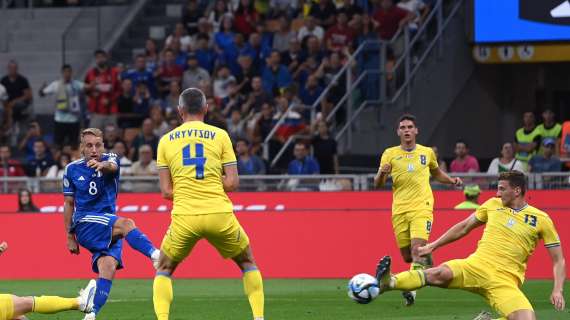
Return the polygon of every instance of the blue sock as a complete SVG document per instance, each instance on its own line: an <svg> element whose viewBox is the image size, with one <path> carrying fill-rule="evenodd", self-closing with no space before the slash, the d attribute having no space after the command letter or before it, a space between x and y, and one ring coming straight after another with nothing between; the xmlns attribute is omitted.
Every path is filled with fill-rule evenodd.
<svg viewBox="0 0 570 320"><path fill-rule="evenodd" d="M102 278L98 278L96 282L96 290L94 298L94 309L93 309L96 314L99 313L99 312L106 302L108 298L112 285L112 280L110 280Z"/></svg>
<svg viewBox="0 0 570 320"><path fill-rule="evenodd" d="M140 252L150 258L152 254L156 249L146 235L141 232L137 227L127 234L125 238L129 245L134 249Z"/></svg>

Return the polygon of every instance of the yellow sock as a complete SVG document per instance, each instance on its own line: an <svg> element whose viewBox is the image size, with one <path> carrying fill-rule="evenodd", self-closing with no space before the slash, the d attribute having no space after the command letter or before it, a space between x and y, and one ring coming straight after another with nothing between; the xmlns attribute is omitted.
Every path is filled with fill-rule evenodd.
<svg viewBox="0 0 570 320"><path fill-rule="evenodd" d="M393 289L396 289L404 291L412 291L420 288L426 285L425 276L424 272L419 270L415 270L411 271L408 271L400 273L394 276L395 283Z"/></svg>
<svg viewBox="0 0 570 320"><path fill-rule="evenodd" d="M428 267L424 265L424 264L416 262L412 262L410 265L410 270L424 270Z"/></svg>
<svg viewBox="0 0 570 320"><path fill-rule="evenodd" d="M157 275L154 280L153 287L153 297L154 309L158 320L167 320L169 317L169 313L170 305L173 299L173 295L172 282L170 277L163 275Z"/></svg>
<svg viewBox="0 0 570 320"><path fill-rule="evenodd" d="M55 296L42 296L38 297L33 297L34 301L33 312L44 314L50 314L70 310L76 310L79 306L77 298L66 298Z"/></svg>
<svg viewBox="0 0 570 320"><path fill-rule="evenodd" d="M252 311L254 319L263 319L264 315L264 297L262 277L260 272L256 269L244 272L243 277L244 291L248 298Z"/></svg>

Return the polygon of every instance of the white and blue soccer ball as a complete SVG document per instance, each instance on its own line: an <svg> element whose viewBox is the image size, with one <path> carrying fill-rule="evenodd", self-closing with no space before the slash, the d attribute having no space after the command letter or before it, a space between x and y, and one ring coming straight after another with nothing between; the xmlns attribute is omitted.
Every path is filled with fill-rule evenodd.
<svg viewBox="0 0 570 320"><path fill-rule="evenodd" d="M358 303L363 304L368 304L379 295L380 290L379 288L377 279L371 275L364 273L359 274L351 278L348 284L348 296L353 300Z"/></svg>

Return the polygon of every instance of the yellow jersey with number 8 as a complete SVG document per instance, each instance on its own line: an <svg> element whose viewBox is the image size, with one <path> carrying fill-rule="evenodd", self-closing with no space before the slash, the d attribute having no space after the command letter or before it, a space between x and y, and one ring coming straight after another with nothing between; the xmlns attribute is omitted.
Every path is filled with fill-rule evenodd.
<svg viewBox="0 0 570 320"><path fill-rule="evenodd" d="M398 146L393 147L386 149L382 155L380 163L380 168L386 164L390 164L392 169L390 174L393 182L393 193L392 214L399 214L414 211L428 210L433 211L433 196L429 180L430 178L430 170L438 168L438 164L435 154L431 148L416 144L415 150L407 151Z"/></svg>
<svg viewBox="0 0 570 320"><path fill-rule="evenodd" d="M160 170L169 170L173 181L173 206L172 215L192 215L233 212L233 205L224 190L222 180L224 166L236 165L236 157L229 136L225 130L206 124L200 121L189 121L164 135L160 140L158 147L157 166Z"/></svg>

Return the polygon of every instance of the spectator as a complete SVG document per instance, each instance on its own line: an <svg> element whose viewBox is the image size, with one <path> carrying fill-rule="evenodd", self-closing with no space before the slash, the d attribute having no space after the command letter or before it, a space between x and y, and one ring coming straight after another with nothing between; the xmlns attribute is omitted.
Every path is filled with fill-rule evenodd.
<svg viewBox="0 0 570 320"><path fill-rule="evenodd" d="M169 115L176 112L179 100L179 97L181 93L180 83L177 81L173 81L170 83L170 87L169 94L164 98L163 103L163 107L165 110L167 115Z"/></svg>
<svg viewBox="0 0 570 320"><path fill-rule="evenodd" d="M136 85L135 92L133 99L133 111L136 116L137 117L133 119L137 122L134 123L139 125L141 120L149 116L150 105L151 101L151 94L148 88L144 82L140 82Z"/></svg>
<svg viewBox="0 0 570 320"><path fill-rule="evenodd" d="M308 155L309 150L306 144L302 142L295 143L294 151L294 155L295 159L290 162L288 168L288 175L306 175L319 174L320 170L319 163L312 157Z"/></svg>
<svg viewBox="0 0 570 320"><path fill-rule="evenodd" d="M12 127L13 121L19 121L23 120L28 116L30 112L29 108L32 102L32 97L33 99L31 88L27 79L18 72L18 65L16 61L12 60L8 62L7 69L8 74L0 80L0 83L6 91L7 98L4 103L4 130L9 131Z"/></svg>
<svg viewBox="0 0 570 320"><path fill-rule="evenodd" d="M147 68L146 57L140 54L135 57L134 65L136 66L134 68L127 71L122 75L122 79L130 79L132 82L133 89L135 89L139 83L144 83L149 90L152 97L157 97L158 94L156 86L156 81L153 72Z"/></svg>
<svg viewBox="0 0 570 320"><path fill-rule="evenodd" d="M169 127L168 133L169 132L175 129L179 126L181 125L181 123L178 116L177 115L173 115L169 117L167 122Z"/></svg>
<svg viewBox="0 0 570 320"><path fill-rule="evenodd" d="M307 106L313 106L313 105L321 95L324 90L322 86L319 83L318 79L314 74L308 77L305 86L301 88L300 93L300 97L303 104Z"/></svg>
<svg viewBox="0 0 570 320"><path fill-rule="evenodd" d="M236 144L237 160L237 167L239 175L262 175L266 173L266 168L265 164L262 159L251 153L249 140L242 138L237 140Z"/></svg>
<svg viewBox="0 0 570 320"><path fill-rule="evenodd" d="M153 133L160 139L165 133L169 131L168 129L168 125L164 119L163 113L162 109L160 105L155 104L151 107L150 114L150 119L152 120L153 126Z"/></svg>
<svg viewBox="0 0 570 320"><path fill-rule="evenodd" d="M158 74L159 84L160 91L162 95L167 95L169 91L170 84L172 81L176 81L181 82L184 71L182 67L176 63L175 58L176 57L174 52L171 48L167 48L164 53L164 60L161 64L159 68Z"/></svg>
<svg viewBox="0 0 570 320"><path fill-rule="evenodd" d="M252 90L242 108L242 113L247 114L253 111L255 113L260 111L263 104L271 102L271 94L263 89L262 82L261 78L258 76L253 77L251 82Z"/></svg>
<svg viewBox="0 0 570 320"><path fill-rule="evenodd" d="M535 173L554 172L560 172L562 168L562 163L559 158L554 155L555 147L555 140L551 138L546 138L548 139L544 139L542 143L544 147L544 155L534 155L529 162L528 166L529 172Z"/></svg>
<svg viewBox="0 0 570 320"><path fill-rule="evenodd" d="M339 174L339 164L337 152L337 142L330 135L326 121L320 120L317 125L318 131L312 142L314 154L315 157L320 166L320 174Z"/></svg>
<svg viewBox="0 0 570 320"><path fill-rule="evenodd" d="M416 32L423 22L427 16L430 10L429 6L426 5L423 0L400 0L397 5L400 8L412 13L413 17L409 24L410 31Z"/></svg>
<svg viewBox="0 0 570 320"><path fill-rule="evenodd" d="M336 12L336 8L334 4L329 0L321 0L317 3L313 3L310 8L309 12L309 16L316 18L318 24L326 28L330 27L334 24Z"/></svg>
<svg viewBox="0 0 570 320"><path fill-rule="evenodd" d="M32 177L45 177L49 168L55 164L49 151L46 142L43 140L36 140L33 145L34 153L33 157L28 158L26 166L26 172L27 176Z"/></svg>
<svg viewBox="0 0 570 320"><path fill-rule="evenodd" d="M145 55L144 53L146 64L146 69L152 72L153 72L157 69L159 60L159 54L157 49L156 44L153 39L147 39L145 43Z"/></svg>
<svg viewBox="0 0 570 320"><path fill-rule="evenodd" d="M118 129L116 125L112 124L107 124L104 129L104 133L103 140L105 149L109 151L110 150L114 149L114 145L119 142L121 142L120 130Z"/></svg>
<svg viewBox="0 0 570 320"><path fill-rule="evenodd" d="M254 143L259 144L263 142L267 137L273 128L274 122L273 107L268 103L264 103L261 108L260 115L256 122L253 134L252 133Z"/></svg>
<svg viewBox="0 0 570 320"><path fill-rule="evenodd" d="M71 157L69 154L65 153L61 153L58 162L49 168L47 173L45 178L62 179L66 167L71 161Z"/></svg>
<svg viewBox="0 0 570 320"><path fill-rule="evenodd" d="M231 113L231 117L227 121L227 130L231 138L235 141L246 137L245 125L245 121L242 117L240 110L235 110Z"/></svg>
<svg viewBox="0 0 570 320"><path fill-rule="evenodd" d="M295 37L289 41L289 49L281 54L281 60L283 64L288 66L289 72L294 75L295 73L303 61L303 55L301 46L299 41Z"/></svg>
<svg viewBox="0 0 570 320"><path fill-rule="evenodd" d="M455 210L475 210L479 208L480 206L478 202L479 196L481 191L478 185L474 184L476 185L466 185L463 192L465 196L466 200L463 202L459 204L454 207Z"/></svg>
<svg viewBox="0 0 570 320"><path fill-rule="evenodd" d="M34 156L34 143L39 140L44 140L44 141L48 140L47 136L43 135L39 122L35 120L33 120L29 123L27 132L23 138L19 143L18 148L20 151L24 151L26 159Z"/></svg>
<svg viewBox="0 0 570 320"><path fill-rule="evenodd" d="M162 56L164 63L165 57L165 51L169 49L172 50L174 58L174 64L178 65L182 70L183 71L186 66L187 62L187 57L188 53L181 50L181 44L176 37L169 45L164 48Z"/></svg>
<svg viewBox="0 0 570 320"><path fill-rule="evenodd" d="M432 150L433 150L437 160L438 164L438 166L442 171L447 173L448 171L447 165L445 161L440 157L437 146L432 146Z"/></svg>
<svg viewBox="0 0 570 320"><path fill-rule="evenodd" d="M21 189L19 190L18 191L18 212L29 212L27 213L34 212L40 212L40 210L35 206L33 202L32 197L30 190L26 189Z"/></svg>
<svg viewBox="0 0 570 320"><path fill-rule="evenodd" d="M549 138L556 140L555 149L555 155L559 155L559 151L560 141L562 133L562 127L560 123L556 123L555 116L554 112L550 109L546 109L542 114L543 119L543 123L537 126L537 129L541 134L542 141ZM544 154L544 148L542 147L539 152L540 154Z"/></svg>
<svg viewBox="0 0 570 320"><path fill-rule="evenodd" d="M183 12L182 19L182 23L186 29L188 34L195 34L198 30L197 25L199 19L202 15L201 11L198 5L198 0L189 0L186 5Z"/></svg>
<svg viewBox="0 0 570 320"><path fill-rule="evenodd" d="M282 123L278 128L275 133L276 139L283 143L287 141L290 136L300 133L307 128L300 113L296 111L294 107L292 107L288 99L284 96L281 96L276 99L277 107L277 112L274 116L274 121L277 122L282 117L284 117L284 121Z"/></svg>
<svg viewBox="0 0 570 320"><path fill-rule="evenodd" d="M538 150L540 146L542 138L541 135L541 131L536 127L534 114L531 112L525 112L523 115L523 127L518 129L515 134L515 142L514 147L516 152L515 156L519 161L523 162L525 166L531 158Z"/></svg>
<svg viewBox="0 0 570 320"><path fill-rule="evenodd" d="M129 175L131 174L131 170L132 162L126 155L128 155L128 148L124 142L119 140L115 143L113 147L112 152L116 154L118 159L119 159L120 169L120 173L123 175Z"/></svg>
<svg viewBox="0 0 570 320"><path fill-rule="evenodd" d="M211 80L208 71L204 69L199 66L199 62L196 55L193 53L189 53L187 61L187 68L183 75L182 84L183 88L199 87L200 82L205 81L210 82Z"/></svg>
<svg viewBox="0 0 570 320"><path fill-rule="evenodd" d="M352 29L347 25L348 21L347 13L342 10L337 13L336 19L336 24L329 28L325 35L325 40L326 48L330 51L344 51L349 50L353 42L354 38L354 34Z"/></svg>
<svg viewBox="0 0 570 320"><path fill-rule="evenodd" d="M373 14L373 22L377 29L382 40L391 40L397 32L405 26L410 21L414 18L414 15L410 12L395 6L393 0L380 0L380 8Z"/></svg>
<svg viewBox="0 0 570 320"><path fill-rule="evenodd" d="M117 100L120 94L120 87L118 73L116 69L112 68L108 65L108 56L106 52L98 49L95 53L95 58L96 66L90 69L87 73L85 80L85 87L88 98L88 107L90 114L90 120L89 127L102 128L108 123L116 124L118 109Z"/></svg>
<svg viewBox="0 0 570 320"><path fill-rule="evenodd" d="M244 95L248 95L252 90L251 84L251 80L255 77L260 75L259 70L253 63L253 59L251 55L243 54L238 57L238 63L240 67L240 72L236 75L237 85L238 83L237 89L240 93Z"/></svg>
<svg viewBox="0 0 570 320"><path fill-rule="evenodd" d="M272 50L270 46L262 46L262 39L260 33L254 32L249 35L249 40L244 49L240 51L240 56L245 55L249 56L254 60L252 61L254 69L260 70L265 67L265 61L266 57L270 54Z"/></svg>
<svg viewBox="0 0 570 320"><path fill-rule="evenodd" d="M263 72L262 76L263 88L266 92L272 93L274 96L278 96L281 92L284 89L290 85L292 81L292 77L288 70L284 65L280 64L280 55L278 51L273 51L270 56L267 60L267 66Z"/></svg>
<svg viewBox="0 0 570 320"><path fill-rule="evenodd" d="M271 18L275 18L281 16L281 18L290 19L294 18L297 13L298 13L300 4L298 0L269 0L269 7L270 7L268 16Z"/></svg>
<svg viewBox="0 0 570 320"><path fill-rule="evenodd" d="M295 40L296 36L295 32L291 30L291 26L289 20L285 16L279 17L279 30L274 34L273 41L273 45L272 49L277 51L282 54L290 49L291 40ZM290 2L290 0L285 1Z"/></svg>
<svg viewBox="0 0 570 320"><path fill-rule="evenodd" d="M233 31L233 17L229 14L222 17L222 23L221 28L219 32L215 33L215 39L214 39L216 47L218 54L223 55L224 51L231 50L235 43L235 38L236 34Z"/></svg>
<svg viewBox="0 0 570 320"><path fill-rule="evenodd" d="M0 177L16 177L25 175L22 165L17 159L12 159L10 147L6 145L0 145Z"/></svg>
<svg viewBox="0 0 570 320"><path fill-rule="evenodd" d="M213 39L214 33L212 29L212 26L206 17L201 17L198 22L198 32L191 37L192 41L192 50L195 50L197 46L198 40L201 37L206 37L207 41L207 45L210 49L214 44Z"/></svg>
<svg viewBox="0 0 570 320"><path fill-rule="evenodd" d="M304 26L299 29L297 37L300 43L304 43L306 38L309 36L313 36L317 38L320 43L324 40L325 32L323 28L319 26L316 18L311 16L307 16L304 21Z"/></svg>
<svg viewBox="0 0 570 320"><path fill-rule="evenodd" d="M218 100L222 100L226 98L230 93L230 82L236 82L235 76L231 75L230 69L226 66L220 66L217 71L213 83L213 89L214 97Z"/></svg>
<svg viewBox="0 0 570 320"><path fill-rule="evenodd" d="M456 157L451 163L450 167L450 171L454 173L462 173L479 172L479 165L477 159L473 156L469 154L469 150L468 146L466 142L462 140L457 140L455 147L455 151Z"/></svg>
<svg viewBox="0 0 570 320"><path fill-rule="evenodd" d="M221 109L213 98L209 98L207 99L208 109L208 113L206 114L205 123L222 129L227 130L227 122L226 118L222 115Z"/></svg>
<svg viewBox="0 0 570 320"><path fill-rule="evenodd" d="M173 34L168 36L165 42L165 46L169 47L174 41L180 41L180 50L184 52L192 51L192 38L188 34L183 23L176 23L175 28Z"/></svg>
<svg viewBox="0 0 570 320"><path fill-rule="evenodd" d="M215 32L219 32L220 30L221 23L224 16L224 15L229 13L228 6L224 0L217 0L215 3L214 7L208 15L208 21L213 27L213 31Z"/></svg>
<svg viewBox="0 0 570 320"><path fill-rule="evenodd" d="M153 158L153 151L150 145L142 145L138 151L138 158L140 159L132 164L130 174L134 176L138 176L145 177L154 176L158 175L158 170L156 164L156 162ZM150 192L157 191L158 189L155 181L151 180L152 181L137 181L133 186L133 191L140 192Z"/></svg>
<svg viewBox="0 0 570 320"><path fill-rule="evenodd" d="M247 37L256 30L256 24L259 23L260 18L258 13L255 8L253 0L241 0L235 13L235 23L234 23L236 31L242 34Z"/></svg>
<svg viewBox="0 0 570 320"><path fill-rule="evenodd" d="M523 172L527 171L526 170L525 165L520 161L514 157L514 149L512 143L508 142L503 144L501 151L501 156L493 159L487 171L488 174L492 174L497 175L503 172L515 170Z"/></svg>
<svg viewBox="0 0 570 320"><path fill-rule="evenodd" d="M117 123L120 128L136 128L140 127L141 120L139 115L134 112L134 93L133 84L132 80L127 78L121 81L122 92L118 99L118 110L119 110Z"/></svg>
<svg viewBox="0 0 570 320"><path fill-rule="evenodd" d="M64 65L62 68L62 78L42 87L39 92L39 96L55 95L54 132L54 144L60 148L67 144L71 145L76 149L79 144L79 133L81 126L81 121L84 117L84 84L81 82L72 78L72 69L70 65Z"/></svg>
<svg viewBox="0 0 570 320"><path fill-rule="evenodd" d="M198 63L200 67L206 70L211 74L214 70L215 65L217 60L217 53L212 49L208 45L210 39L208 35L199 35L197 39L197 49L195 52L196 58L198 59Z"/></svg>
<svg viewBox="0 0 570 320"><path fill-rule="evenodd" d="M142 128L141 132L137 135L133 141L131 149L129 158L134 161L138 160L139 148L143 145L149 145L153 152L153 159L156 159L156 155L159 139L154 133L154 126L152 121L149 117L142 122Z"/></svg>
<svg viewBox="0 0 570 320"><path fill-rule="evenodd" d="M362 8L352 2L356 2L357 1L349 0L343 0L341 7L340 5L341 10L345 12L347 15L349 21L353 19L353 17L362 15L364 13L363 12ZM367 1L369 0L364 0Z"/></svg>

